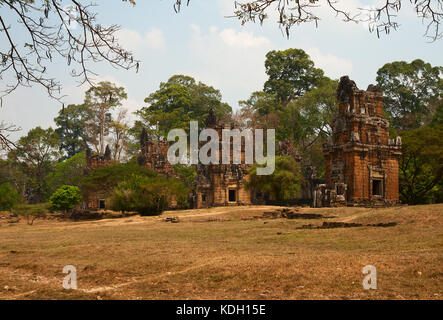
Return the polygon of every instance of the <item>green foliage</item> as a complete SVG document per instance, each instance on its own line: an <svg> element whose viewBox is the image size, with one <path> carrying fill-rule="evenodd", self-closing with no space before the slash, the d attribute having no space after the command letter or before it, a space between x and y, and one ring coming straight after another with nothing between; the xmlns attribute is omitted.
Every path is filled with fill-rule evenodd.
<svg viewBox="0 0 443 320"><path fill-rule="evenodd" d="M197 176L197 172L195 166L174 165L174 171L178 174L179 178L183 183L185 186L191 190L195 190L195 184Z"/></svg>
<svg viewBox="0 0 443 320"><path fill-rule="evenodd" d="M10 183L2 183L4 184L0 184L0 210L11 210L19 201L19 195L16 189L12 187Z"/></svg>
<svg viewBox="0 0 443 320"><path fill-rule="evenodd" d="M180 128L189 131L189 121L194 120L199 122L200 127L204 125L204 121L209 113L209 109L213 108L216 114L220 119L230 115L232 110L229 105L221 101L222 97L220 91L201 82L197 83L192 77L180 75L174 75L166 82L162 82L158 90L148 96L145 101L149 105L136 112L140 119L135 126L140 128L135 131L139 134L143 126L151 130L150 134L166 137L168 132L172 129L176 128Z"/></svg>
<svg viewBox="0 0 443 320"><path fill-rule="evenodd" d="M300 167L296 160L292 157L286 156L277 156L275 159L275 172L271 175L257 175L257 169L258 165L254 165L249 172L250 176L250 180L247 185L250 188L269 196L270 200L290 200L296 198L299 194L302 178Z"/></svg>
<svg viewBox="0 0 443 320"><path fill-rule="evenodd" d="M82 176L86 167L86 157L85 152L81 152L76 154L72 157L62 162L57 163L52 171L48 174L47 180L48 188L51 194L58 188L63 185L71 185L80 187L82 180Z"/></svg>
<svg viewBox="0 0 443 320"><path fill-rule="evenodd" d="M59 188L54 192L50 198L50 203L52 208L56 210L62 210L67 211L72 209L78 204L79 204L82 198L80 189L75 186L64 185Z"/></svg>
<svg viewBox="0 0 443 320"><path fill-rule="evenodd" d="M68 159L84 149L88 140L87 130L86 129L88 121L90 121L92 117L91 110L87 108L85 104L79 105L69 105L61 110L58 115L54 120L57 126L56 133L59 135L61 144L60 145L61 150L65 151Z"/></svg>
<svg viewBox="0 0 443 320"><path fill-rule="evenodd" d="M431 200L438 201L442 199L443 188L442 184L443 170L443 147L441 141L443 134L443 127L441 124L434 127L427 125L415 130L402 132L403 149L399 164L400 196L402 201L411 204L416 204L425 203Z"/></svg>
<svg viewBox="0 0 443 320"><path fill-rule="evenodd" d="M90 171L82 177L81 188L84 194L100 191L109 194L111 194L115 187L121 182L127 179L133 175L152 177L158 175L145 167L139 166L134 158L133 160L127 163L114 164L98 168Z"/></svg>
<svg viewBox="0 0 443 320"><path fill-rule="evenodd" d="M20 204L16 205L13 209L16 214L23 216L44 216L50 212L51 211L51 207L50 203L46 202L47 203L31 204Z"/></svg>
<svg viewBox="0 0 443 320"><path fill-rule="evenodd" d="M114 210L123 211L134 211L139 213L144 216L157 215L161 213L168 208L168 200L175 199L183 206L183 200L187 198L188 190L181 182L175 179L168 179L162 176L152 177L143 176L135 174L117 185L111 198L111 206Z"/></svg>
<svg viewBox="0 0 443 320"><path fill-rule="evenodd" d="M304 152L308 148L319 138L325 139L332 134L331 124L333 115L337 110L338 106L336 98L337 82L324 77L319 83L318 86L292 102L278 113L280 118L280 124L277 131L277 138L282 141L288 140L294 143L300 151Z"/></svg>
<svg viewBox="0 0 443 320"><path fill-rule="evenodd" d="M271 51L267 53L265 64L266 72L269 77L264 86L264 92L275 94L279 102L285 105L296 98L301 96L318 85L324 74L322 70L314 67L314 63L306 52L301 49L289 49L282 51Z"/></svg>
<svg viewBox="0 0 443 320"><path fill-rule="evenodd" d="M60 144L59 137L55 131L51 128L43 130L40 126L30 130L27 135L20 138L17 144L17 148L8 154L9 159L17 163L24 174L26 178L26 187L27 200L33 203L37 203L47 199L48 193L47 175L50 173L57 161L62 156L59 150Z"/></svg>
<svg viewBox="0 0 443 320"><path fill-rule="evenodd" d="M434 112L433 107L438 99L443 99L443 67L438 66L434 67L420 59L416 59L410 63L403 61L399 61L386 64L378 70L376 80L383 90L385 98L384 105L385 110L390 114L393 120L392 124L394 128L402 130L411 129L415 129L426 123L427 118Z"/></svg>

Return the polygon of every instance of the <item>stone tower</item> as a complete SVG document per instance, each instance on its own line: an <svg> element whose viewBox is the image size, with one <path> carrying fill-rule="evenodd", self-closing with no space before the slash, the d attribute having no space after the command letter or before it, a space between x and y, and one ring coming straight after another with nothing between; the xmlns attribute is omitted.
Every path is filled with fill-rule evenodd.
<svg viewBox="0 0 443 320"><path fill-rule="evenodd" d="M207 165L197 164L197 180L195 206L197 208L201 208L217 206L224 206L247 205L251 204L251 191L245 187L249 178L248 173L250 166L245 164L245 150L244 141L242 141L241 158L242 164L232 164L232 151L231 154L231 164L221 164L221 152L218 154L220 164L216 165L212 164ZM211 109L205 123L207 128L211 128L217 131L220 139L219 144L219 150L222 150L222 131L225 127L221 123L217 118L213 110ZM226 129L231 129L228 126Z"/></svg>
<svg viewBox="0 0 443 320"><path fill-rule="evenodd" d="M325 185L319 185L315 193L314 206L345 205L386 205L398 203L399 199L398 164L398 158L401 153L401 138L389 139L389 123L383 116L383 93L379 86L370 85L366 91L358 89L354 81L350 80L348 76L343 76L340 81L336 96L339 102L338 112L334 117L332 122L333 136L324 147L324 153L326 161Z"/></svg>

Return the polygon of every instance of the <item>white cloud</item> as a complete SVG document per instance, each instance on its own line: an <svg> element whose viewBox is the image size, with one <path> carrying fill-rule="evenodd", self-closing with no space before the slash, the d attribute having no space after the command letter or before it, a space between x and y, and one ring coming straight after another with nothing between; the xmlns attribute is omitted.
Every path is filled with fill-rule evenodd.
<svg viewBox="0 0 443 320"><path fill-rule="evenodd" d="M180 70L181 73L193 76L198 80L202 81L209 85L221 90L223 97L232 107L236 106L238 101L248 98L249 94L254 91L261 90L266 77L265 73L264 62L266 53L272 49L272 44L268 39L262 36L256 36L251 32L228 29L219 30L214 27L210 27L208 31L202 31L198 25L191 25L192 33L191 41L189 47L189 54L188 58L190 62L189 67Z"/></svg>
<svg viewBox="0 0 443 320"><path fill-rule="evenodd" d="M225 44L235 47L252 48L257 48L269 45L270 41L266 38L262 36L255 37L252 32L242 31L238 32L232 29L225 29L219 33L219 37L223 40Z"/></svg>
<svg viewBox="0 0 443 320"><path fill-rule="evenodd" d="M149 32L145 35L144 40L145 38L145 43L150 47L154 49L163 49L165 46L166 41L165 40L162 29L154 28Z"/></svg>
<svg viewBox="0 0 443 320"><path fill-rule="evenodd" d="M307 48L306 51L314 62L316 67L324 70L325 74L329 77L333 79L338 79L345 74L352 74L353 66L351 61L336 56L331 54L326 53L322 53L318 48Z"/></svg>
<svg viewBox="0 0 443 320"><path fill-rule="evenodd" d="M153 28L145 33L141 33L137 31L125 28L118 31L117 36L119 43L126 49L136 53L143 50L147 47L153 49L159 50L166 47L166 40L163 33L162 29L157 28Z"/></svg>

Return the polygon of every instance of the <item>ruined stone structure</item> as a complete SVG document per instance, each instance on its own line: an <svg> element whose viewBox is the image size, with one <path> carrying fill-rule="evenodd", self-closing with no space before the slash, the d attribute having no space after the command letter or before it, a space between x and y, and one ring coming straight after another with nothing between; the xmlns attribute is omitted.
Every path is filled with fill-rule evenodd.
<svg viewBox="0 0 443 320"><path fill-rule="evenodd" d="M111 164L111 151L108 145L103 155L95 154L88 148L86 151L86 167L85 174L92 170L102 167L107 166ZM89 209L93 210L106 209L106 198L109 196L104 192L97 192L88 194L87 198L83 206L84 209Z"/></svg>
<svg viewBox="0 0 443 320"><path fill-rule="evenodd" d="M246 184L249 178L248 173L250 166L245 164L245 144L242 140L241 155L241 164L233 164L232 158L233 154L231 149L231 159L230 164L222 164L221 157L222 155L220 151L218 155L220 164L197 165L197 179L195 203L195 208L203 208L217 206L242 205L249 205L252 203L251 190L246 188ZM222 130L225 128L215 115L212 109L206 120L206 127L216 130L219 136L219 150L222 150ZM231 129L229 126L225 129Z"/></svg>
<svg viewBox="0 0 443 320"><path fill-rule="evenodd" d="M324 153L326 160L326 172L325 177L326 183L318 185L314 193L314 206L318 207L325 206L354 205L386 205L398 203L399 199L398 166L398 158L401 153L401 138L389 139L389 122L383 118L383 94L381 89L377 86L370 85L366 91L358 89L355 83L345 76L340 79L337 95L339 106L338 113L334 116L332 126L333 131L332 138L324 147Z"/></svg>
<svg viewBox="0 0 443 320"><path fill-rule="evenodd" d="M174 170L174 166L168 161L167 157L167 153L170 145L168 141L164 140L154 140L150 138L144 127L140 139L141 151L141 155L139 159L139 164L146 167L152 171L153 171L168 177L177 177L177 176Z"/></svg>
<svg viewBox="0 0 443 320"><path fill-rule="evenodd" d="M197 177L195 184L195 192L190 196L192 208L203 208L216 206L245 205L251 204L251 191L246 188L248 165L244 165L244 143L241 151L242 164L232 164L206 165L200 164L196 165ZM169 177L177 177L173 166L168 162L167 155L169 145L169 141L152 141L145 130L143 130L141 137L142 154L139 160L140 165L144 165L151 170ZM221 143L222 131L225 127L221 123L216 117L213 111L211 110L206 120L206 127L214 129L218 132L220 140L219 150L221 150ZM221 151L218 155L221 164Z"/></svg>

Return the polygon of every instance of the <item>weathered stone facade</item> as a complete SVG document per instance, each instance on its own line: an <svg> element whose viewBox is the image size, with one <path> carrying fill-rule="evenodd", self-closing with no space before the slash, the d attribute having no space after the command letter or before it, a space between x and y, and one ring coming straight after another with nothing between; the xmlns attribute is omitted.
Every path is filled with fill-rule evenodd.
<svg viewBox="0 0 443 320"><path fill-rule="evenodd" d="M217 206L249 205L252 203L251 190L246 188L246 184L249 178L248 173L250 166L245 164L245 144L242 140L241 153L241 164L233 164L233 152L231 152L230 159L230 164L211 164L209 165L197 164L197 180L195 200L195 208L203 208ZM217 118L212 110L211 110L206 120L206 127L216 130L219 136L219 150L222 150L222 129L231 129L230 126L224 126ZM218 153L219 163L222 163L221 152Z"/></svg>
<svg viewBox="0 0 443 320"><path fill-rule="evenodd" d="M174 166L168 161L167 157L167 153L170 145L168 141L164 140L152 140L149 136L144 128L143 128L140 139L141 151L141 155L139 159L139 164L146 167L152 171L153 171L168 177L177 177L174 170Z"/></svg>
<svg viewBox="0 0 443 320"><path fill-rule="evenodd" d="M88 172L98 168L110 165L112 161L111 158L111 151L108 145L103 155L93 154L89 147L86 151L86 167L85 174L89 173ZM89 193L83 206L85 209L98 210L102 209L106 209L106 198L109 196L103 191L97 191L99 192Z"/></svg>
<svg viewBox="0 0 443 320"><path fill-rule="evenodd" d="M339 109L333 120L333 131L332 138L324 147L324 153L326 160L326 172L325 176L326 184L318 185L314 193L314 206L361 205L386 205L398 203L399 199L398 166L398 158L401 153L401 138L389 139L389 123L383 116L383 94L381 89L377 86L370 85L366 91L358 89L355 83L345 76L340 79L340 83L337 92L337 98L339 102Z"/></svg>
<svg viewBox="0 0 443 320"><path fill-rule="evenodd" d="M243 143L241 153L242 164L222 164L217 165L213 164L207 165L200 164L196 165L197 177L195 184L195 192L189 196L192 208L203 208L217 206L242 205L247 205L251 204L251 191L246 188L249 166L244 164L244 145ZM142 151L139 163L156 172L169 177L177 177L173 165L168 162L167 155L169 145L169 141L152 141L144 129L141 136L141 143ZM206 127L211 128L217 131L220 139L219 144L219 150L221 150L222 143L221 139L222 135L222 131L225 127L221 123L216 117L213 111L211 110L206 120ZM218 155L221 164L221 151Z"/></svg>

